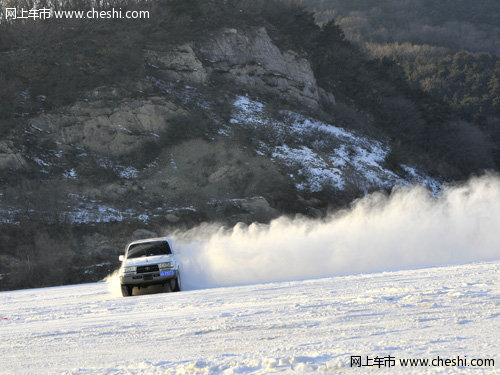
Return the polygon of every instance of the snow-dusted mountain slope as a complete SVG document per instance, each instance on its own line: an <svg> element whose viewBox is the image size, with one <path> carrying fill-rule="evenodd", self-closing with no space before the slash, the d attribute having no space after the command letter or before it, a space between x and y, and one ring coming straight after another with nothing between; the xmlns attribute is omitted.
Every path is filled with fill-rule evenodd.
<svg viewBox="0 0 500 375"><path fill-rule="evenodd" d="M500 360L500 344L498 337L500 326L500 261L495 262L308 280L189 291L171 294L153 294L122 298L110 294L105 283L101 283L0 293L0 368L2 373L84 373L88 374L161 373L306 373L366 373L368 368L350 368L350 356L379 357L394 356L394 373L481 373L492 374L498 371L498 367L425 367L403 368L398 360L409 358L456 358ZM386 373L391 369L371 367L372 372Z"/></svg>
<svg viewBox="0 0 500 375"><path fill-rule="evenodd" d="M384 187L389 188L399 184L420 183L437 192L440 186L439 182L406 165L401 165L399 174L385 166L385 161L390 149L388 145L380 141L361 135L349 130L289 111L280 111L280 119L272 118L266 111L266 106L262 103L244 96L238 96L234 102L235 109L231 121L233 127L244 126L256 128L265 135L258 146L256 152L269 157L274 161L284 163L289 169L299 191L308 191L317 192L326 187L331 187L335 190L344 190L350 186L366 191L371 189ZM223 131L228 132L229 128Z"/></svg>
<svg viewBox="0 0 500 375"><path fill-rule="evenodd" d="M166 210L179 210L187 206L196 211L202 209L199 202L229 202L233 199L243 199L263 196L270 200L268 191L263 187L268 179L276 179L277 187L294 186L300 194L318 193L325 189L336 192L355 192L358 196L381 189L390 189L398 185L422 184L437 195L443 181L430 177L416 167L403 164L390 168L386 162L391 149L387 140L378 140L354 131L321 121L314 117L283 109L279 109L257 97L234 95L229 101L228 120L214 114L216 103L198 90L191 87L175 90L164 82L155 82L155 86L166 95L174 95L187 108L195 108L214 117L214 134L205 134L212 143L187 143L172 149L168 147L146 163L138 163L139 156L128 158L128 162L136 165L122 165L123 159L103 154L102 150L88 153L82 149L76 154L60 149L64 140L57 127L43 116L29 126L30 133L26 135L35 144L42 137L56 137L52 149L25 149L25 160L34 160L33 168L45 176L60 180L60 186L72 186L77 182L86 186L99 186L98 189L78 189L70 193L58 194L64 199L46 207L43 203L31 209L40 212L48 211L59 220L76 224L139 221L147 224L164 216ZM136 107L144 106L153 112L148 121L163 121L168 115L160 111L174 105L164 99L154 98L144 103L122 104L117 123L109 124L109 132L125 137L119 148L125 155L129 144L138 147L139 141L154 144L161 141L158 134L136 124L143 115ZM21 223L25 207L10 195L0 192L0 223ZM97 108L105 104L99 102L94 104L82 103L67 109L70 113L83 111L86 115L69 121L73 125L77 122L110 121L99 117ZM109 180L85 180L81 171L84 165L87 172L93 168L111 176ZM234 155L223 156L228 144L237 146L242 154L239 161ZM252 168L252 163L264 166L252 170L252 176L240 183L234 183ZM132 188L134 199L123 198ZM193 193L185 187L198 186ZM232 203L232 208L241 211L239 206ZM107 135L116 141L120 137ZM142 130L134 129L134 123ZM119 124L128 123L129 128ZM81 133L77 138L86 138Z"/></svg>

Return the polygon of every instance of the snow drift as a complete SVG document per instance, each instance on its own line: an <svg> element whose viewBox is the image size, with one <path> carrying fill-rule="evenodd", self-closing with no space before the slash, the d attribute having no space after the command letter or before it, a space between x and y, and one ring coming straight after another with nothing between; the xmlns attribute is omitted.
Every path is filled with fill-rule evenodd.
<svg viewBox="0 0 500 375"><path fill-rule="evenodd" d="M400 186L395 188L390 195L380 192L372 194L354 202L350 209L332 213L326 219L317 220L301 217L291 218L283 217L272 221L269 225L257 224L248 225L239 224L230 229L214 224L203 225L188 231L175 233L173 237L181 254L183 282L184 289L191 289L296 279L316 278L334 275L382 271L500 259L500 237L497 232L500 227L500 176L489 174L481 177L476 177L461 185L444 187L440 195L434 196L423 186Z"/></svg>

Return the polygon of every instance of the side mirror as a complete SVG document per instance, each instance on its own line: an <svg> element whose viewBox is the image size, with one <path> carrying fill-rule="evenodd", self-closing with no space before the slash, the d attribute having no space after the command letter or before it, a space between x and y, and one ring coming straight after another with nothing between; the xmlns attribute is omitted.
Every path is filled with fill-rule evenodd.
<svg viewBox="0 0 500 375"><path fill-rule="evenodd" d="M124 259L124 255L120 255L119 257L119 261L123 261Z"/></svg>

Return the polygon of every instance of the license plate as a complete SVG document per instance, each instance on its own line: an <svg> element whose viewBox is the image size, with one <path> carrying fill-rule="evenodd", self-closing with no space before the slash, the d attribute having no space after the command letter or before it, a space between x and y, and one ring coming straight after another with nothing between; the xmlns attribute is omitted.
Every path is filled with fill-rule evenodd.
<svg viewBox="0 0 500 375"><path fill-rule="evenodd" d="M176 273L173 271L161 271L160 274L160 276L172 276Z"/></svg>

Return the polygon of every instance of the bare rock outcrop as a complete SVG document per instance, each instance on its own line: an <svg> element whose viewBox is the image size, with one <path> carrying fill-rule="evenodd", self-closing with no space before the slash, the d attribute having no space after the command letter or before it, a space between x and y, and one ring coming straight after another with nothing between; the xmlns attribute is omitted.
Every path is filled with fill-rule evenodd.
<svg viewBox="0 0 500 375"><path fill-rule="evenodd" d="M27 163L25 159L22 155L20 151L17 151L12 141L2 140L0 143L0 170L18 170L23 169L27 167Z"/></svg>
<svg viewBox="0 0 500 375"><path fill-rule="evenodd" d="M119 156L141 147L147 142L156 140L168 127L169 119L184 112L174 104L161 97L151 97L144 99L122 99L118 104L99 100L85 102L81 101L63 109L59 113L54 112L42 115L31 120L31 127L39 131L42 136L47 135L64 146L69 146L76 144L88 151L93 153L114 156Z"/></svg>
<svg viewBox="0 0 500 375"><path fill-rule="evenodd" d="M248 212L260 218L264 218L264 220L268 220L279 215L278 211L270 206L269 202L263 197L257 196L258 197L253 197L242 200L239 202L241 207Z"/></svg>
<svg viewBox="0 0 500 375"><path fill-rule="evenodd" d="M178 46L169 51L165 51L145 50L144 53L145 60L148 65L158 70L161 76L166 79L186 81L192 83L202 84L206 82L208 75L202 64L189 44L183 44L185 45Z"/></svg>
<svg viewBox="0 0 500 375"><path fill-rule="evenodd" d="M265 27L241 30L233 29L222 29L215 33L208 35L195 45L185 44L173 48L167 51L153 50L149 49L144 51L145 63L156 70L155 75L162 79L180 81L195 84L206 84L211 80L221 80L236 84L254 92L275 96L280 99L314 108L318 108L322 104L334 104L335 100L332 94L322 91L318 86L311 67L309 61L295 52L290 50L282 52L269 36Z"/></svg>
<svg viewBox="0 0 500 375"><path fill-rule="evenodd" d="M199 49L206 69L211 75L217 75L227 80L264 93L275 95L286 100L291 100L314 108L319 106L320 96L316 80L311 67L309 61L291 50L283 52L273 43L265 28L262 27L243 31L232 29L223 29L215 35L208 37Z"/></svg>

